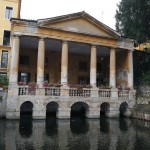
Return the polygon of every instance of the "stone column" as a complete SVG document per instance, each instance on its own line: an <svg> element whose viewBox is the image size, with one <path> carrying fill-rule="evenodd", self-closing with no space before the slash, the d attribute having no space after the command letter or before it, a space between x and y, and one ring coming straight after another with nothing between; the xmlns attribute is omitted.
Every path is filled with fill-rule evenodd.
<svg viewBox="0 0 150 150"><path fill-rule="evenodd" d="M91 54L90 69L90 83L92 87L96 87L96 79L97 67L96 69L97 65L97 54L96 47L97 46L93 45L91 47Z"/></svg>
<svg viewBox="0 0 150 150"><path fill-rule="evenodd" d="M128 52L128 66L129 70L128 77L128 86L131 88L133 88L133 52L134 51L130 50Z"/></svg>
<svg viewBox="0 0 150 150"><path fill-rule="evenodd" d="M43 38L40 38L39 40L38 51L37 66L37 84L41 85L43 83L44 79L44 66L45 52L45 43Z"/></svg>
<svg viewBox="0 0 150 150"><path fill-rule="evenodd" d="M20 37L16 35L14 36L13 37L12 43L11 54L11 59L10 72L9 81L10 85L17 85L18 75L18 71L19 59L19 55L20 41Z"/></svg>
<svg viewBox="0 0 150 150"><path fill-rule="evenodd" d="M67 86L68 80L68 42L67 41L63 41L62 44L62 49L61 64L61 83L63 86Z"/></svg>
<svg viewBox="0 0 150 150"><path fill-rule="evenodd" d="M110 81L110 86L113 88L117 87L116 86L116 57L115 50L116 49L112 48L110 50L110 79L109 83Z"/></svg>

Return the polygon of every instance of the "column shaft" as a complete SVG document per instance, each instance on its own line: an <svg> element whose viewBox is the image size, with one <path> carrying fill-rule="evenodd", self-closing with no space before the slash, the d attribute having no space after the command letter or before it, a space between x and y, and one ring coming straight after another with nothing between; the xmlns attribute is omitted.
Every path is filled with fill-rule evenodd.
<svg viewBox="0 0 150 150"><path fill-rule="evenodd" d="M133 88L133 52L134 51L130 50L128 52L128 66L129 70L128 77L128 86L131 88Z"/></svg>
<svg viewBox="0 0 150 150"><path fill-rule="evenodd" d="M62 49L61 64L61 84L63 85L67 85L68 81L68 45L67 41L63 41L62 44Z"/></svg>
<svg viewBox="0 0 150 150"><path fill-rule="evenodd" d="M43 83L42 82L44 81L44 66L45 52L45 43L43 38L40 38L39 40L38 51L37 66L37 82L39 85Z"/></svg>
<svg viewBox="0 0 150 150"><path fill-rule="evenodd" d="M109 83L110 81L110 87L111 85L114 89L116 86L116 57L115 50L116 49L112 48L110 50L110 79Z"/></svg>
<svg viewBox="0 0 150 150"><path fill-rule="evenodd" d="M97 68L97 55L96 46L93 46L92 44L91 49L91 54L90 69L90 84L94 87L96 87L96 82Z"/></svg>
<svg viewBox="0 0 150 150"><path fill-rule="evenodd" d="M20 37L16 36L14 36L12 42L11 57L10 72L9 83L12 84L17 84L18 76L18 71L19 59L19 55L20 41Z"/></svg>

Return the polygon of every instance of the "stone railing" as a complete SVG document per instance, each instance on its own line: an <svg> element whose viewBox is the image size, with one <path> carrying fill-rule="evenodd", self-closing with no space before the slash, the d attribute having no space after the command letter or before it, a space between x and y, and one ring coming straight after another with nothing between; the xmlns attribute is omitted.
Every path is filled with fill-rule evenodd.
<svg viewBox="0 0 150 150"><path fill-rule="evenodd" d="M99 89L98 93L99 97L111 97L111 89Z"/></svg>
<svg viewBox="0 0 150 150"><path fill-rule="evenodd" d="M119 90L118 93L118 97L120 98L124 98L128 99L129 97L129 90Z"/></svg>
<svg viewBox="0 0 150 150"><path fill-rule="evenodd" d="M81 89L71 88L69 90L69 96L72 97L90 97L91 95L91 89L84 89L86 88Z"/></svg>
<svg viewBox="0 0 150 150"><path fill-rule="evenodd" d="M71 88L65 89L58 87L51 87L39 88L35 89L37 88L31 88L27 86L19 86L18 91L18 95L35 95L52 96L63 96L65 95L71 97L79 97L84 98L93 97L93 91L94 93L94 98L95 96L97 97L108 98L112 97L112 93L111 89L102 89L94 90L87 88L79 89L75 88ZM129 91L127 90L119 90L117 94L116 92L116 96L118 93L118 98L129 99Z"/></svg>
<svg viewBox="0 0 150 150"><path fill-rule="evenodd" d="M45 88L45 95L48 96L60 96L61 92L61 89L58 87L49 87Z"/></svg>
<svg viewBox="0 0 150 150"><path fill-rule="evenodd" d="M29 87L27 86L19 86L18 91L18 95L29 95ZM34 94L35 96L35 93ZM31 93L31 95L32 95L32 94Z"/></svg>

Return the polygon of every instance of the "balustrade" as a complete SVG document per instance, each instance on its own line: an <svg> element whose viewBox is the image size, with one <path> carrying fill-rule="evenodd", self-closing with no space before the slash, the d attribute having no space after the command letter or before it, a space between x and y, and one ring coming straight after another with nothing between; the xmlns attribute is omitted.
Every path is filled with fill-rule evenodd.
<svg viewBox="0 0 150 150"><path fill-rule="evenodd" d="M69 89L69 96L74 97L90 97L91 95L91 90L87 89Z"/></svg>
<svg viewBox="0 0 150 150"><path fill-rule="evenodd" d="M111 90L109 89L100 89L98 94L100 98L101 97L111 97Z"/></svg>
<svg viewBox="0 0 150 150"><path fill-rule="evenodd" d="M118 97L123 98L127 98L125 99L129 98L129 91L127 90L119 90L118 93Z"/></svg>

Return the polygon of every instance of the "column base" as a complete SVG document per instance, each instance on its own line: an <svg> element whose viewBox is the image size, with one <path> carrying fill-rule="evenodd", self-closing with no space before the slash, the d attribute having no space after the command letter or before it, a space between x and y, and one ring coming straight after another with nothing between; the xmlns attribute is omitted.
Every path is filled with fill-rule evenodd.
<svg viewBox="0 0 150 150"><path fill-rule="evenodd" d="M20 119L20 112L16 111L6 111L6 119L13 119L11 120L15 119L14 120Z"/></svg>
<svg viewBox="0 0 150 150"><path fill-rule="evenodd" d="M119 118L120 115L120 111L118 110L108 110L110 111L106 112L106 117L113 118Z"/></svg>
<svg viewBox="0 0 150 150"><path fill-rule="evenodd" d="M57 113L57 118L62 119L70 119L70 115L71 113L70 108L65 108L67 109L59 109Z"/></svg>
<svg viewBox="0 0 150 150"><path fill-rule="evenodd" d="M33 113L32 118L35 119L46 119L46 110L42 110L36 109L37 110L33 110Z"/></svg>
<svg viewBox="0 0 150 150"><path fill-rule="evenodd" d="M95 119L99 119L100 117L100 110L98 109L94 110L96 109L91 110L93 109L89 110L86 116L88 118Z"/></svg>

